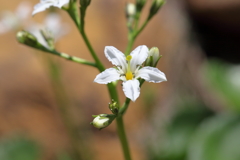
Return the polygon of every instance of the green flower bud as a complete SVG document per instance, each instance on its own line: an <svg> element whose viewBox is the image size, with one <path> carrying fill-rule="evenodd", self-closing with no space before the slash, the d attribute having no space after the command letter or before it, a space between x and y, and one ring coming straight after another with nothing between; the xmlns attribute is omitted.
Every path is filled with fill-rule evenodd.
<svg viewBox="0 0 240 160"><path fill-rule="evenodd" d="M18 41L19 42L28 46L38 49L45 51L46 51L50 50L48 49L38 42L37 38L33 35L30 33L26 31L19 31L16 35L16 37Z"/></svg>
<svg viewBox="0 0 240 160"><path fill-rule="evenodd" d="M136 0L136 8L137 12L141 12L141 11L144 6L146 2L146 0Z"/></svg>
<svg viewBox="0 0 240 160"><path fill-rule="evenodd" d="M160 58L162 57L159 53L159 49L156 47L152 47L148 53L148 57L145 64L147 66L157 67L156 66Z"/></svg>
<svg viewBox="0 0 240 160"><path fill-rule="evenodd" d="M115 115L109 114L99 114L101 115L93 116L94 118L95 116L94 120L89 124L91 124L95 127L101 130L101 129L105 128L111 124L112 122L116 117Z"/></svg>
<svg viewBox="0 0 240 160"><path fill-rule="evenodd" d="M36 46L38 42L36 37L29 33L30 32L24 31L19 31L16 35L16 37L18 41L19 42L23 44L25 44L29 46Z"/></svg>
<svg viewBox="0 0 240 160"><path fill-rule="evenodd" d="M149 20L151 18L156 14L163 4L165 4L165 1L163 0L154 0L150 9L149 15L148 18Z"/></svg>
<svg viewBox="0 0 240 160"><path fill-rule="evenodd" d="M109 108L112 112L113 114L117 115L119 110L119 106L116 101L112 100L111 104L110 102L109 104Z"/></svg>
<svg viewBox="0 0 240 160"><path fill-rule="evenodd" d="M85 7L84 8L90 5L91 1L92 0L80 0L80 3L81 7Z"/></svg>

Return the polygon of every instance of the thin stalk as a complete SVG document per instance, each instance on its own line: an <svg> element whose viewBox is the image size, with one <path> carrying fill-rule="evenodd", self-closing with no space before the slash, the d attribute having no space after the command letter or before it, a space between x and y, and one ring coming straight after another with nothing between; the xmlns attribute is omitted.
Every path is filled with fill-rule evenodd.
<svg viewBox="0 0 240 160"><path fill-rule="evenodd" d="M134 30L137 30L140 16L141 12L137 12L135 16L135 19Z"/></svg>
<svg viewBox="0 0 240 160"><path fill-rule="evenodd" d="M140 29L137 30L136 28L133 32L129 32L128 39L128 44L126 49L125 54L126 55L130 54L130 52L132 48L136 38L137 38L137 37L142 31L146 26L148 23L150 19L147 19L140 28Z"/></svg>
<svg viewBox="0 0 240 160"><path fill-rule="evenodd" d="M124 153L125 160L131 160L131 157L129 147L127 138L125 132L123 120L122 116L120 116L116 118L117 124L117 129L119 137L122 147L122 149Z"/></svg>
<svg viewBox="0 0 240 160"><path fill-rule="evenodd" d="M148 24L149 20L148 18L146 21L145 19L145 21L141 27L140 28L140 29L135 32L134 33L133 38L134 36L134 39L139 35L146 26Z"/></svg>
<svg viewBox="0 0 240 160"><path fill-rule="evenodd" d="M121 108L120 107L119 114L122 115L126 112L126 111L129 105L131 100L128 98L126 98L125 102Z"/></svg>
<svg viewBox="0 0 240 160"><path fill-rule="evenodd" d="M82 36L86 45L92 56L95 61L97 67L100 72L104 71L105 69L105 68L99 59L90 43L85 33L84 28L82 31Z"/></svg>
<svg viewBox="0 0 240 160"><path fill-rule="evenodd" d="M86 35L84 27L85 25L84 17L85 19L86 8L84 8L80 7L80 12L81 14L80 21L78 29L81 34L84 41L91 55L95 61L96 66L100 72L104 71L105 69L105 68L99 59L94 50ZM130 152L129 150L128 143L124 127L122 116L120 116L116 118L117 124L117 128L119 137L122 147L124 154L125 160L131 160ZM116 87L113 83L110 83L107 85L109 94L111 98L112 99L114 99L119 105L119 101L117 92ZM71 12L68 12L73 20L78 27L77 23L78 24L76 20L76 15L75 17L71 16L74 15L69 13Z"/></svg>
<svg viewBox="0 0 240 160"><path fill-rule="evenodd" d="M48 50L50 51L45 51L47 52L61 57L67 60L68 60L78 63L88 65L93 67L97 67L97 65L95 63L87 61L87 60L77 57L68 55L69 54L57 52L56 50Z"/></svg>

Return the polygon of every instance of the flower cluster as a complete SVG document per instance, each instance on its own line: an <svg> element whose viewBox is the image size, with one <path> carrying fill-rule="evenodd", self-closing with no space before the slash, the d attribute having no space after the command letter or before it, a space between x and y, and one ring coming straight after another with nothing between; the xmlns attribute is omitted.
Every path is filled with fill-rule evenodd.
<svg viewBox="0 0 240 160"><path fill-rule="evenodd" d="M106 46L104 51L107 58L116 67L107 69L101 73L97 75L95 79L94 78L94 82L102 84L106 84L117 80L121 80L123 81L122 85L125 96L133 101L134 101L139 97L140 93L140 85L139 78L141 78L149 82L159 83L163 81L167 81L165 74L156 68L148 66L142 67L142 65L148 57L149 49L144 45L138 47L129 54L131 55L126 56L120 51L114 47L112 46Z"/></svg>

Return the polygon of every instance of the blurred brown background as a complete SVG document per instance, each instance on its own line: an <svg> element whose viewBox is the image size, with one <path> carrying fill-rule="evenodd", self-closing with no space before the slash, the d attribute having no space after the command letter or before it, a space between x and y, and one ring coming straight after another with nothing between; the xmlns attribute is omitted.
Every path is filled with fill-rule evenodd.
<svg viewBox="0 0 240 160"><path fill-rule="evenodd" d="M218 99L215 93L212 93L202 80L199 70L207 57L218 57L235 64L240 62L240 0L214 0L210 1L194 0L169 0L162 8L136 40L134 47L145 44L150 48L154 46L158 47L163 56L157 67L166 74L168 81L160 84L145 83L141 91L140 97L136 102L131 104L124 118L127 133L133 158L139 160L147 159L144 145L146 141L154 138L154 127L160 121L167 121L174 110L174 104L182 93L183 86L190 90L214 111L221 111L225 104L224 100ZM47 63L49 58L56 62L61 68L61 78L69 98L69 106L73 120L79 127L79 132L85 144L90 148L89 154L93 155L94 159L103 160L123 160L122 152L116 131L115 122L107 128L100 131L87 124L92 121L91 115L103 113L110 113L108 109L109 98L106 86L93 83L93 80L98 73L96 69L64 60L19 44L15 39L16 30L0 35L0 138L2 139L20 134L34 139L41 147L41 159L46 160L56 159L56 155L70 148L70 140L63 122L62 122L49 74ZM105 46L114 46L123 52L127 44L127 32L124 8L128 1L106 0L93 0L86 15L86 31L95 50L106 67L110 67L111 63L106 59L103 52ZM66 12L58 10L64 22L70 24L70 32L58 41L57 50L86 59L92 60L88 51L81 37ZM0 11L7 10L14 11L22 0L6 1L0 0ZM33 17L29 14L29 18L41 23L48 12L41 12ZM142 20L147 16L151 2L148 1L143 13ZM119 93L122 103L124 98L120 84ZM32 6L39 2L38 0L30 0Z"/></svg>

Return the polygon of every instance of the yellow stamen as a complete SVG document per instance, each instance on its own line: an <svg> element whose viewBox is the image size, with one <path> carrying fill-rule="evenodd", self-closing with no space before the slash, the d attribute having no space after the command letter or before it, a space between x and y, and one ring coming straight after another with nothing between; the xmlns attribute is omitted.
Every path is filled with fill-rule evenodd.
<svg viewBox="0 0 240 160"><path fill-rule="evenodd" d="M127 72L125 76L126 78L126 80L132 80L133 79L133 75L131 71L129 72Z"/></svg>
<svg viewBox="0 0 240 160"><path fill-rule="evenodd" d="M133 78L133 73L131 72L130 65L130 61L132 58L131 54L130 56L129 54L126 58L128 65L126 75L125 73L126 80L132 80Z"/></svg>

